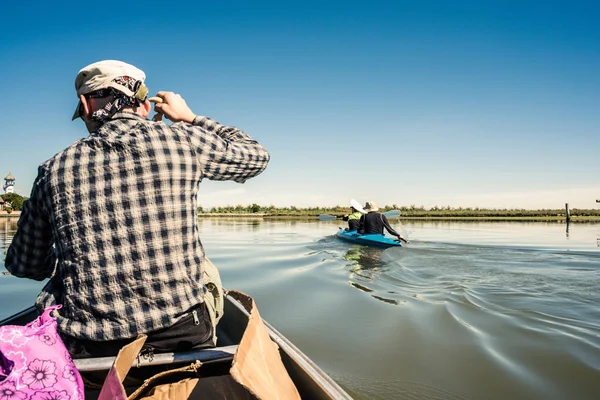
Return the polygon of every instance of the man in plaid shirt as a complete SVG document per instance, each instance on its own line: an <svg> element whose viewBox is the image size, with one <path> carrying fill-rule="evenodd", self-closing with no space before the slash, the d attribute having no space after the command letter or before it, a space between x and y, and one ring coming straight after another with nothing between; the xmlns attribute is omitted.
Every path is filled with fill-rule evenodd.
<svg viewBox="0 0 600 400"><path fill-rule="evenodd" d="M270 156L262 146L239 129L222 125L206 117L195 115L179 95L169 92L158 92L162 102L154 110L172 121L171 125L147 119L151 110L144 81L145 73L133 66L119 61L107 60L84 67L77 76L75 84L80 102L73 119L82 117L91 135L76 142L41 165L29 199L25 202L16 233L6 256L5 266L13 275L38 280L50 279L36 301L40 310L54 304L62 304L57 320L60 333L74 355L102 356L117 353L121 346L142 333L148 334L147 346L160 350L179 350L208 342L213 338L214 330L204 299L207 290L203 275L204 254L197 222L197 193L202 179L244 181L260 174L267 166Z"/></svg>

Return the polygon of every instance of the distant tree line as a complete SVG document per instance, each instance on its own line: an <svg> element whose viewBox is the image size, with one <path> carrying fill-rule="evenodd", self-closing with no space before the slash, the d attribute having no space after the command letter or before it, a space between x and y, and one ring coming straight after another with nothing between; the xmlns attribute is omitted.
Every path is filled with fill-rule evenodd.
<svg viewBox="0 0 600 400"><path fill-rule="evenodd" d="M403 206L393 204L380 207L379 211L401 210L401 217L415 217L424 218L447 217L463 218L474 217L487 217L491 218L498 217L565 217L565 209L540 209L536 210L520 209L501 209L470 207L435 206L428 208L413 205ZM256 204L244 205L214 207L208 211L198 206L198 214L261 214L271 216L305 216L309 217L325 214L340 216L349 213L350 208L346 206L322 207L289 207L263 206ZM574 209L569 210L571 217L583 216L600 217L600 209Z"/></svg>

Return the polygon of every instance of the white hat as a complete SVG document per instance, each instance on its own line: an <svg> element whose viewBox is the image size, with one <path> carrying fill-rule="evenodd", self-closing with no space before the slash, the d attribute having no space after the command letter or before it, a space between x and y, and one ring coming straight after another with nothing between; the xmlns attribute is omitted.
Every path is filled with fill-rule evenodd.
<svg viewBox="0 0 600 400"><path fill-rule="evenodd" d="M367 212L374 211L378 211L378 209L375 204L375 203L371 201L367 201L364 207L364 210L369 211Z"/></svg>
<svg viewBox="0 0 600 400"><path fill-rule="evenodd" d="M368 213L362 208L362 207L358 201L354 199L351 199L350 202L351 207L352 207L356 210L364 214Z"/></svg>
<svg viewBox="0 0 600 400"><path fill-rule="evenodd" d="M77 75L75 82L75 88L78 96L93 92L102 89L109 88L113 88L121 92L130 97L136 96L140 91L134 93L130 88L115 81L117 77L127 76L143 83L146 77L145 73L136 67L130 64L115 60L104 60L89 65L81 69ZM81 117L81 101L74 112L73 119ZM147 93L147 89L144 85L140 85L140 89L143 87L145 91L143 98Z"/></svg>

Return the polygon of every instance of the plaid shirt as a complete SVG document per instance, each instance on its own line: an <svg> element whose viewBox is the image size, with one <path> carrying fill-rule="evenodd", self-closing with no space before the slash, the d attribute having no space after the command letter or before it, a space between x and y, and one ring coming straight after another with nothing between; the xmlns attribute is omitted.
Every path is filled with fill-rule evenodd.
<svg viewBox="0 0 600 400"><path fill-rule="evenodd" d="M197 193L202 179L244 181L260 174L270 161L269 153L259 144L237 128L224 126L205 117L197 117L193 124L153 122L133 113L120 112L88 137L80 140L41 165L29 199L25 202L16 233L6 256L5 266L13 275L41 280L51 277L37 299L38 308L43 309L53 304L62 304L57 321L62 334L75 338L101 341L129 338L173 325L189 309L202 302L205 288L201 278L201 266L204 256L197 221Z"/></svg>

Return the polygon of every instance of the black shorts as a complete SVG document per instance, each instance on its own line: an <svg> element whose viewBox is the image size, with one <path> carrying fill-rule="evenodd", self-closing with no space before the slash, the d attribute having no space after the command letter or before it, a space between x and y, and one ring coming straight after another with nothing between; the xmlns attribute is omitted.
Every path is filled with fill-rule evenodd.
<svg viewBox="0 0 600 400"><path fill-rule="evenodd" d="M158 353L189 350L195 347L203 346L210 347L208 346L213 336L213 329L205 301L190 310L177 322L170 327L147 333L147 338L144 344L141 352L148 351ZM134 338L105 341L74 340L76 352L82 354L73 354L73 358L86 357L99 357L116 356L121 348L135 340Z"/></svg>

